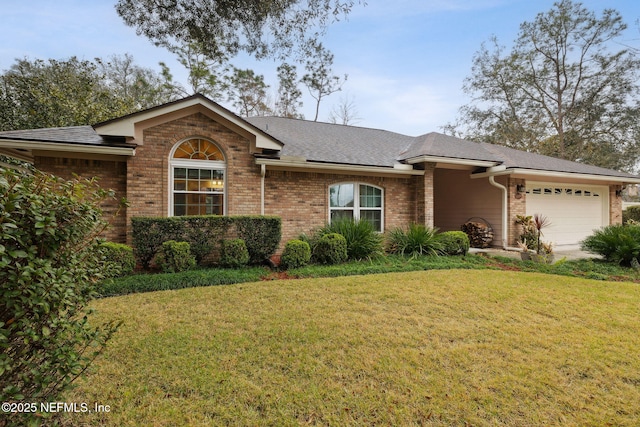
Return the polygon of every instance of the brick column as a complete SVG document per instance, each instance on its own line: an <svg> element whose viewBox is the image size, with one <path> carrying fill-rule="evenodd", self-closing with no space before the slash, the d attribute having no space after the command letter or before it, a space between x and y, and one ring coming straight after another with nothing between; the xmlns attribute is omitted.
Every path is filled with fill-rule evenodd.
<svg viewBox="0 0 640 427"><path fill-rule="evenodd" d="M515 219L517 215L526 215L526 192L518 193L517 188L519 185L526 186L526 181L523 179L519 179L509 178L507 186L508 190L508 216L509 228L508 245L515 245L521 232L521 227L515 224Z"/></svg>
<svg viewBox="0 0 640 427"><path fill-rule="evenodd" d="M622 224L622 197L618 197L616 194L616 191L622 191L622 185L613 185L609 187L609 223L613 225L614 224Z"/></svg>

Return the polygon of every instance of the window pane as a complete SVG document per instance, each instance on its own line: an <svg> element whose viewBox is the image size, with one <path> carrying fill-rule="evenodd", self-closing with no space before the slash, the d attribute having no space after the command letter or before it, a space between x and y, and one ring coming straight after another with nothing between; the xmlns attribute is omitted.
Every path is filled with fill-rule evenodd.
<svg viewBox="0 0 640 427"><path fill-rule="evenodd" d="M331 213L331 221L345 219L353 219L353 211L351 210L332 210Z"/></svg>
<svg viewBox="0 0 640 427"><path fill-rule="evenodd" d="M382 190L371 186L364 185L360 185L359 189L360 193L360 207L365 208L382 207Z"/></svg>
<svg viewBox="0 0 640 427"><path fill-rule="evenodd" d="M382 228L381 211L379 210L362 210L360 213L360 220L365 220L371 223L376 231L382 232Z"/></svg>
<svg viewBox="0 0 640 427"><path fill-rule="evenodd" d="M174 177L177 178L186 178L186 168L175 168L174 171Z"/></svg>
<svg viewBox="0 0 640 427"><path fill-rule="evenodd" d="M338 184L330 187L330 207L354 207L354 184Z"/></svg>

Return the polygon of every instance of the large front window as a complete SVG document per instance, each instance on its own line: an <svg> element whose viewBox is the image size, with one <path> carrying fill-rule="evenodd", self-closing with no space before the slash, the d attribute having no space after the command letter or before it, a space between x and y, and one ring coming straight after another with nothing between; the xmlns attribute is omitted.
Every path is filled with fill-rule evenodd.
<svg viewBox="0 0 640 427"><path fill-rule="evenodd" d="M332 221L337 219L348 218L356 220L364 220L368 221L373 225L375 230L383 232L383 200L382 189L374 186L364 184L352 183L343 183L330 186L329 190L330 220Z"/></svg>
<svg viewBox="0 0 640 427"><path fill-rule="evenodd" d="M171 179L172 183L171 198L171 214L176 216L189 215L223 215L225 211L225 177L226 167L223 154L215 144L207 140L198 138L184 141L174 149L171 159Z"/></svg>

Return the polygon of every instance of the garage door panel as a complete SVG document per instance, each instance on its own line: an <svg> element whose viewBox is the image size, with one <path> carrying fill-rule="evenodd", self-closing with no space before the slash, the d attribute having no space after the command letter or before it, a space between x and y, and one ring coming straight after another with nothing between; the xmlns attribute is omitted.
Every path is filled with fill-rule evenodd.
<svg viewBox="0 0 640 427"><path fill-rule="evenodd" d="M557 245L574 245L593 233L594 230L606 224L608 218L606 214L608 205L607 187L570 185L563 185L531 182L527 184L527 215L541 214L547 217L552 224L543 230L545 241L550 241Z"/></svg>

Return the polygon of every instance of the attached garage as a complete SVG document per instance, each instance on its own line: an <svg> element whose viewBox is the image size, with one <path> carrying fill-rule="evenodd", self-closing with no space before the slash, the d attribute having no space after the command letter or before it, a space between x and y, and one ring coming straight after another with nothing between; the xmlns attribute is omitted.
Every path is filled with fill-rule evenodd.
<svg viewBox="0 0 640 427"><path fill-rule="evenodd" d="M582 240L593 233L593 230L609 224L609 190L607 186L597 186L536 182L527 182L526 189L526 215L540 214L546 216L552 224L543 230L543 240L553 242L555 246L567 245L576 245Z"/></svg>

